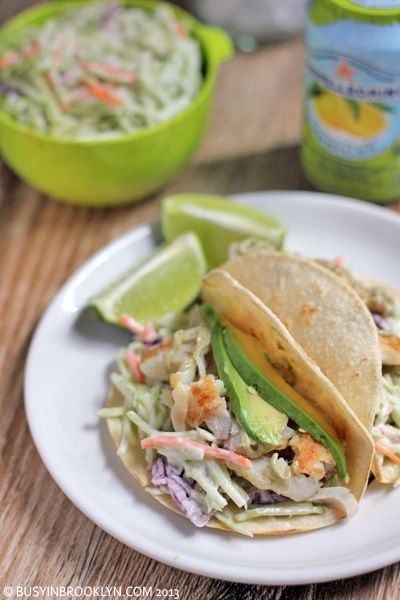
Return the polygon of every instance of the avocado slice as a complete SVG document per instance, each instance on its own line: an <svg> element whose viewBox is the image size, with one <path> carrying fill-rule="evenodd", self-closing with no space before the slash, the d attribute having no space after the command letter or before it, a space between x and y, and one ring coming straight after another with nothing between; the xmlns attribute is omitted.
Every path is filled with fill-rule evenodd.
<svg viewBox="0 0 400 600"><path fill-rule="evenodd" d="M218 318L209 306L204 305L203 312L211 324L212 332L212 339L216 335L215 331L219 329L227 356L236 371L246 384L256 391L259 397L277 410L293 420L300 427L325 446L332 454L336 462L341 479L346 480L347 471L345 455L345 451L333 427L324 414L301 396L295 389L290 386L270 363L262 345L256 338L243 332L230 323L221 324ZM222 374L221 379L226 383L227 377Z"/></svg>
<svg viewBox="0 0 400 600"><path fill-rule="evenodd" d="M234 414L249 436L267 445L278 445L288 422L288 417L260 397L255 390L244 381L233 365L227 353L223 339L223 330L216 318L211 324L211 341L213 353L219 376L223 380L229 396Z"/></svg>

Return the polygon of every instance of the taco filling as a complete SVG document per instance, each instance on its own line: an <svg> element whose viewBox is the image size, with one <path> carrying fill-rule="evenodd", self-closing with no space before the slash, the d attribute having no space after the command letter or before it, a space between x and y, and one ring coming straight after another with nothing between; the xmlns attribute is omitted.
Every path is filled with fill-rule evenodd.
<svg viewBox="0 0 400 600"><path fill-rule="evenodd" d="M248 535L305 531L329 525L355 514L366 485L372 456L372 440L329 381L317 370L275 317L247 291L223 273L213 272L204 281L204 305L197 304L188 313L156 326L140 327L132 318L125 318L125 323L135 334L131 343L118 354L118 370L112 374L108 407L99 411L99 416L106 417L120 457L134 476L148 492L166 506L183 515L198 527L208 526L231 530ZM229 303L239 304L254 331L250 331ZM269 338L279 342L274 353L265 341ZM265 360L266 369L256 364Z"/></svg>

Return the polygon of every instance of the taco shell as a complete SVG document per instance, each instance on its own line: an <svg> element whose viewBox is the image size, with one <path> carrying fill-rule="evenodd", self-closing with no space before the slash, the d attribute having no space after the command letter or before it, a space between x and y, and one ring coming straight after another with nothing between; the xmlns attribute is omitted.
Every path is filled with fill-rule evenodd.
<svg viewBox="0 0 400 600"><path fill-rule="evenodd" d="M377 329L370 313L364 303L352 288L339 277L321 265L301 257L270 251L259 251L236 258L224 264L222 268L240 283L256 295L286 326L289 332L321 369L324 374L334 385L365 426L370 432L380 402L382 390L382 363Z"/></svg>
<svg viewBox="0 0 400 600"><path fill-rule="evenodd" d="M351 287L335 274L317 263L300 257L269 251L263 251L234 258L222 267L264 302L284 323L297 341L333 383L370 432L381 400L382 388L382 364L393 365L400 364L400 339L395 335L380 336L369 311L362 300ZM374 453L372 472L379 481L386 484L392 484L399 478L400 466L385 456ZM400 306L400 292L363 275L363 281L370 285L384 288Z"/></svg>

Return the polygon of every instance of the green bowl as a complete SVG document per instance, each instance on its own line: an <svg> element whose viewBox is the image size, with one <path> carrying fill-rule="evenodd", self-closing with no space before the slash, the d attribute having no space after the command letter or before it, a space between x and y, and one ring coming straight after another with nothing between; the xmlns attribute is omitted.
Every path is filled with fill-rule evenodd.
<svg viewBox="0 0 400 600"><path fill-rule="evenodd" d="M187 164L200 142L205 132L211 110L217 76L220 64L232 56L233 48L230 39L223 30L203 24L183 10L171 5L177 17L188 25L192 33L200 42L204 60L204 76L202 86L197 96L188 107L167 122L140 132L107 140L79 141L61 139L38 133L21 125L0 109L0 151L5 161L21 178L40 191L60 200L79 205L104 207L129 203L143 199L162 188ZM79 4L75 1L46 3L25 11L8 22L0 33L13 31L30 24L39 24L67 8ZM124 4L153 9L157 3L150 0L124 0Z"/></svg>

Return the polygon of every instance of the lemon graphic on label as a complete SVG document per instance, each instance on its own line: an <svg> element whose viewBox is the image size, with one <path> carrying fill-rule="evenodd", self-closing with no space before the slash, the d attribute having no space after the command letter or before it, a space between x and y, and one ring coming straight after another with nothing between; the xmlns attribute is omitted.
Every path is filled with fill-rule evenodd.
<svg viewBox="0 0 400 600"><path fill-rule="evenodd" d="M344 98L332 92L313 93L313 102L316 113L321 122L330 127L335 129L360 138L369 138L378 136L385 130L388 121L384 111L388 109L382 105L368 103Z"/></svg>

